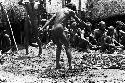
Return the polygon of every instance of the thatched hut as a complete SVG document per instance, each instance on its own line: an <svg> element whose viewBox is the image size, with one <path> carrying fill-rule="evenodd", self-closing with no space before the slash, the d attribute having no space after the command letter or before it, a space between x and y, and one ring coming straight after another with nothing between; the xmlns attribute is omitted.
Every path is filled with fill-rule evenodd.
<svg viewBox="0 0 125 83"><path fill-rule="evenodd" d="M89 9L89 13L86 14L89 15L87 14L92 15L90 16L91 20L94 20L94 22L97 22L101 20L104 20L108 22L108 24L113 24L114 26L114 22L118 20L120 20L124 22L125 22L125 0L100 0L95 3L93 3L93 7Z"/></svg>

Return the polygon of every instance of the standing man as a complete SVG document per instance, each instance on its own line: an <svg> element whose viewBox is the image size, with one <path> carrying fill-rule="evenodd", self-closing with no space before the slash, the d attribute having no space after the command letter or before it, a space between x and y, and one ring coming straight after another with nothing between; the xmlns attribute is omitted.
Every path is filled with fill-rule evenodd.
<svg viewBox="0 0 125 83"><path fill-rule="evenodd" d="M37 0L23 0L25 1L21 0L19 3L19 4L24 5L26 9L28 14L27 17L28 18L25 18L24 30L25 34L25 42L26 54L28 54L28 48L30 37L30 31L28 27L30 27L28 25L30 21L30 24L32 28L31 31L32 29L32 33L34 33L34 35L39 47L39 55L42 54L42 50L41 45L42 44L39 38L38 23L38 16L36 15L38 15L36 11L37 10L39 5L39 1Z"/></svg>
<svg viewBox="0 0 125 83"><path fill-rule="evenodd" d="M54 24L52 30L52 36L54 41L57 46L56 55L56 69L60 69L61 67L59 63L60 57L62 46L63 44L65 47L65 48L68 60L69 66L69 70L71 67L71 58L72 60L71 52L69 47L69 43L67 38L66 35L65 31L64 31L66 28L66 24L69 18L70 20L70 17L73 17L77 22L81 24L83 22L76 16L75 12L76 10L76 6L74 4L70 3L64 8L60 9L60 11L56 12L57 13L53 15L50 19L51 20L48 20L42 28L43 29L47 27L50 23L54 22ZM83 23L83 25L86 25L86 23Z"/></svg>

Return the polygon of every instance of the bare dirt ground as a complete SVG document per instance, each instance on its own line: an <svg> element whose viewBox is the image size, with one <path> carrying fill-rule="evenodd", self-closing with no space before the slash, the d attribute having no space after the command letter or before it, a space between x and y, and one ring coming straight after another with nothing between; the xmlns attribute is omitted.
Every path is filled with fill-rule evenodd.
<svg viewBox="0 0 125 83"><path fill-rule="evenodd" d="M3 64L0 65L0 83L125 83L125 79L124 62L124 53L120 54L115 54L117 53L111 54L99 54L99 52L92 52L88 54L88 53L79 52L72 49L72 53L73 57L72 64L73 69L72 70L68 70L67 65L67 57L64 50L62 50L60 64L62 65L62 69L58 70L54 69L55 67L55 59L56 61L55 53L55 49L54 47L50 47L45 49L43 49L43 55L42 53L41 57L37 57L38 49L39 48L31 47L29 49L30 52L29 55L25 55L25 51L24 49L20 49L19 54L3 54Z"/></svg>

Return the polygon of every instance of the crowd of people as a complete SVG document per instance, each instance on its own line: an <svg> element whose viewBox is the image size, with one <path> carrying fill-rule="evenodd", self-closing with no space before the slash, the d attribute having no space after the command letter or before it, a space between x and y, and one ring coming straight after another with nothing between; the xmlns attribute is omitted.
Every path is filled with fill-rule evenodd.
<svg viewBox="0 0 125 83"><path fill-rule="evenodd" d="M118 50L118 48L124 49L125 43L124 44L125 33L124 28L125 24L121 21L116 21L116 25L118 26L114 27L113 25L107 26L106 27L106 22L102 21L99 22L97 27L94 29L93 30L93 25L89 22L85 22L78 18L75 12L76 8L74 4L70 3L65 7L67 8L63 8L55 14L48 20L42 28L43 29L45 29L49 24L53 23L53 27L51 29L51 33L53 41L57 46L56 55L56 67L57 69L60 68L59 59L60 61L60 55L62 47L62 45L64 45L66 52L68 60L69 66L70 69L71 67L71 63L72 57L70 48L72 47L75 48L80 51L88 51L88 49L95 50L100 50L101 53L114 53L115 50ZM73 21L67 27L67 22L70 17Z"/></svg>
<svg viewBox="0 0 125 83"><path fill-rule="evenodd" d="M75 31L71 29L70 31L71 31L70 33L75 35L70 37L73 37L71 38L70 38L70 42L72 42L71 45L72 46L76 48L81 51L87 51L88 49L95 50L99 50L103 53L112 53L119 48L125 49L124 48L125 45L124 40L125 34L124 30L124 26L125 26L123 22L119 21L116 21L116 25L117 25L116 27L112 26L113 25L107 27L105 22L104 21L100 21L102 22L99 22L97 28L95 29L94 30L91 24L92 23L87 23L87 26L86 27L77 29L74 33L73 31Z"/></svg>
<svg viewBox="0 0 125 83"><path fill-rule="evenodd" d="M65 37L68 42L70 47L76 48L77 50L81 51L85 52L83 51L96 50L100 50L100 52L105 53L112 53L116 50L120 49L120 48L124 50L125 49L124 45L125 47L124 37L125 39L125 32L124 28L125 26L124 22L120 21L119 20L115 22L115 26L113 25L109 25L107 26L108 22L107 24L106 22L102 20L103 21L98 22L98 25L95 27L93 27L93 24L89 22L86 22L82 21L79 17L79 21L78 19L76 22L74 18L72 22L70 18L70 22L71 22L69 25L65 23L66 25L62 24L64 25L63 31L62 29L63 32L61 33L65 34ZM54 30L52 29L54 28L50 28L49 31L49 32ZM58 36L60 36L61 32L60 31ZM63 21L59 22L59 25L61 22ZM62 27L61 25L58 27ZM57 36L57 32L58 32L57 30L56 34ZM57 18L58 20L60 19L58 18ZM56 42L54 41L53 41L54 43ZM49 22L52 20L48 21ZM56 36L51 36L54 37ZM66 20L65 22L67 22ZM53 39L52 37L51 39ZM55 23L56 25L56 22ZM58 29L59 31L59 28Z"/></svg>

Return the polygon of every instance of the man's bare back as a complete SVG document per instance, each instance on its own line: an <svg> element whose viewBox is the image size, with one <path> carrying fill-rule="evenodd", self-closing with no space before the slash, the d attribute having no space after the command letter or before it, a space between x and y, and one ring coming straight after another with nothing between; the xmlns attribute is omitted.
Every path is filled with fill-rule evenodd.
<svg viewBox="0 0 125 83"><path fill-rule="evenodd" d="M60 38L62 38L61 35L65 34L64 31L66 28L66 24L68 20L71 16L75 15L74 11L70 10L72 9L66 8L62 8L61 10L56 13L56 15L53 28L52 27L52 32L57 34L53 36L60 36Z"/></svg>

